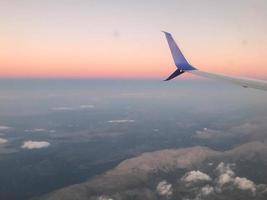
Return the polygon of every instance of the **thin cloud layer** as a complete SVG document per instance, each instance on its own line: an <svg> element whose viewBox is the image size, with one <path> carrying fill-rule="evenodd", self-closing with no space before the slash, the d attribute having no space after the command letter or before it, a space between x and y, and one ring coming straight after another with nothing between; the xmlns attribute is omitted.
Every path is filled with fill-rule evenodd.
<svg viewBox="0 0 267 200"><path fill-rule="evenodd" d="M266 122L267 118L266 116L262 116L258 117L255 117L251 119L244 123L235 125L225 130L217 130L209 128L203 128L202 130L198 130L196 131L194 136L195 138L211 140L220 140L223 138L241 138L246 141L250 141L257 140L255 141L262 140L267 140L267 136L266 132L267 126Z"/></svg>
<svg viewBox="0 0 267 200"><path fill-rule="evenodd" d="M37 149L46 148L51 145L49 144L51 143L44 141L33 141L29 140L31 141L25 141L21 147L25 149Z"/></svg>
<svg viewBox="0 0 267 200"><path fill-rule="evenodd" d="M119 119L121 120L109 120L108 123L131 123L135 122L135 120L123 119Z"/></svg>
<svg viewBox="0 0 267 200"><path fill-rule="evenodd" d="M93 105L80 105L79 108L84 109L91 109L96 107Z"/></svg>
<svg viewBox="0 0 267 200"><path fill-rule="evenodd" d="M32 129L26 129L25 132L33 132L31 133L38 132L42 132L46 131L46 129L40 128L36 128Z"/></svg>
<svg viewBox="0 0 267 200"><path fill-rule="evenodd" d="M95 106L90 104L88 105L82 105L70 107L65 106L55 107L50 110L57 111L73 111L86 110L95 108Z"/></svg>
<svg viewBox="0 0 267 200"><path fill-rule="evenodd" d="M72 107L55 107L51 109L54 111L71 111L75 109Z"/></svg>
<svg viewBox="0 0 267 200"><path fill-rule="evenodd" d="M12 127L1 125L0 127L0 131L3 131L8 130Z"/></svg>

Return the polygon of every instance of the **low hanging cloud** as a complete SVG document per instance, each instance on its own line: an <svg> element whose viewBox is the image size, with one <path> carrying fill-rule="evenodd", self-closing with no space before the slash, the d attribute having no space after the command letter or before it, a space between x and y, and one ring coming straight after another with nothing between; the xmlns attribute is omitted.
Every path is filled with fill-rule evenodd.
<svg viewBox="0 0 267 200"><path fill-rule="evenodd" d="M221 136L222 132L221 131L207 128L203 128L203 130L197 130L195 135L194 137L202 139L209 139Z"/></svg>
<svg viewBox="0 0 267 200"><path fill-rule="evenodd" d="M9 141L7 139L1 138L0 139L0 145L3 144L7 143Z"/></svg>
<svg viewBox="0 0 267 200"><path fill-rule="evenodd" d="M79 108L82 109L91 109L96 107L93 105L80 105Z"/></svg>
<svg viewBox="0 0 267 200"><path fill-rule="evenodd" d="M196 200L201 200L206 197L210 195L215 193L214 187L209 185L207 185L201 188L200 189L196 195L197 196L193 199Z"/></svg>
<svg viewBox="0 0 267 200"><path fill-rule="evenodd" d="M35 133L36 132L45 132L46 130L47 129L39 128L35 128L33 129L26 129L25 132Z"/></svg>
<svg viewBox="0 0 267 200"><path fill-rule="evenodd" d="M168 182L164 180L164 181L159 182L156 189L158 194L162 196L166 196L168 197L172 195L173 193L172 185L168 183L166 183Z"/></svg>
<svg viewBox="0 0 267 200"><path fill-rule="evenodd" d="M212 186L208 185L207 185L203 187L202 187L200 191L200 195L203 196L207 196L213 193L214 193L214 188Z"/></svg>
<svg viewBox="0 0 267 200"><path fill-rule="evenodd" d="M33 129L26 129L25 132L30 133L45 133L46 132L50 133L54 133L57 131L52 129L48 130L50 129L39 128L35 128Z"/></svg>
<svg viewBox="0 0 267 200"><path fill-rule="evenodd" d="M0 127L0 131L3 131L11 129L11 127L2 125Z"/></svg>
<svg viewBox="0 0 267 200"><path fill-rule="evenodd" d="M57 111L78 111L91 109L95 108L95 106L90 104L88 105L82 105L69 107L65 106L55 107L50 110Z"/></svg>
<svg viewBox="0 0 267 200"><path fill-rule="evenodd" d="M103 196L100 196L96 199L99 200L113 200L113 199L107 196L101 195Z"/></svg>
<svg viewBox="0 0 267 200"><path fill-rule="evenodd" d="M120 119L118 120L109 120L108 123L131 123L135 122L135 120L127 119Z"/></svg>
<svg viewBox="0 0 267 200"><path fill-rule="evenodd" d="M63 107L55 107L51 109L54 111L71 111L75 109L72 107L65 107L61 106Z"/></svg>
<svg viewBox="0 0 267 200"><path fill-rule="evenodd" d="M37 149L46 148L51 145L50 144L50 143L46 141L33 141L29 140L31 141L25 141L21 147L21 148L28 149Z"/></svg>
<svg viewBox="0 0 267 200"><path fill-rule="evenodd" d="M200 171L191 171L187 173L180 179L183 181L187 183L195 183L201 181L210 181L212 180L210 176Z"/></svg>

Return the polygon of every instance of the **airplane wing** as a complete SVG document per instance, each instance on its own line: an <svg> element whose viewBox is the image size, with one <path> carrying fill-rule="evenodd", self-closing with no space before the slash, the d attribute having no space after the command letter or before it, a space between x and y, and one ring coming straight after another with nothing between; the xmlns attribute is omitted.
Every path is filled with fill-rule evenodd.
<svg viewBox="0 0 267 200"><path fill-rule="evenodd" d="M193 66L187 61L170 33L166 32L163 33L165 34L174 62L176 66L176 71L171 74L165 81L168 81L186 72L189 73L200 76L208 78L221 80L233 83L241 86L247 88L252 88L256 89L265 90L267 91L267 81L255 79L246 78L242 77L237 77L211 73L199 70Z"/></svg>

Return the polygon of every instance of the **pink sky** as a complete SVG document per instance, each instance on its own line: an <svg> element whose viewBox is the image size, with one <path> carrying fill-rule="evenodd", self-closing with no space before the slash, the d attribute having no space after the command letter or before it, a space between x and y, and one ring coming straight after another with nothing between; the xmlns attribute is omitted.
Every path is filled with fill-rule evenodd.
<svg viewBox="0 0 267 200"><path fill-rule="evenodd" d="M266 13L267 7L266 1L261 0L251 1L241 0L233 2L229 1L206 0L199 2L187 0L171 1L148 0L144 1L122 1L116 0L111 2L106 0L92 1L80 0L76 1L64 0L60 1L14 0L0 3L1 36L0 41L0 77L5 78L135 78L165 78L175 69L164 35L159 31L164 30L171 32L187 58L191 63L200 69L212 72L267 79L267 73L267 17Z"/></svg>

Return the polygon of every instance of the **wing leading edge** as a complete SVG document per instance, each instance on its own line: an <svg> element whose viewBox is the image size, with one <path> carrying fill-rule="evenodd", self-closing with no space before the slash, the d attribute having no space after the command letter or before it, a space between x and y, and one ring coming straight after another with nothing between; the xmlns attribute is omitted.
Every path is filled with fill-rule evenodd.
<svg viewBox="0 0 267 200"><path fill-rule="evenodd" d="M170 33L166 32L164 32L166 38L173 58L175 64L177 68L176 71L171 74L165 81L168 81L184 73L185 72L191 73L196 75L208 78L221 80L233 83L241 86L247 88L251 88L263 90L267 91L267 81L262 80L239 77L230 76L219 74L215 74L199 70L191 65L186 59L179 48L175 41Z"/></svg>

